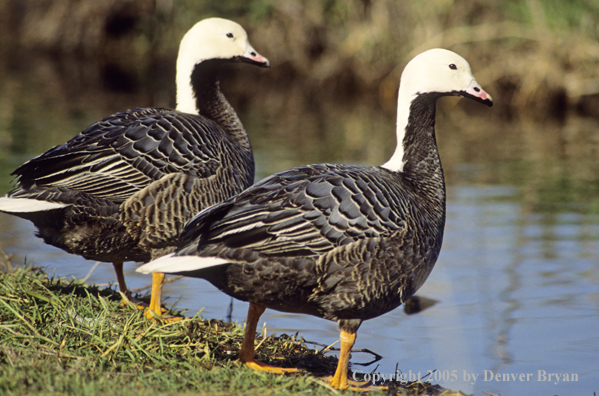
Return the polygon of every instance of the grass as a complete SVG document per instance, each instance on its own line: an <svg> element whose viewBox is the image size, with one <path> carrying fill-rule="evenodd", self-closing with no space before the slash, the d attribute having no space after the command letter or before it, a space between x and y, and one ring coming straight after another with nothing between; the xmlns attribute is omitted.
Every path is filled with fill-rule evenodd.
<svg viewBox="0 0 599 396"><path fill-rule="evenodd" d="M296 336L279 336L257 337L257 358L278 365L304 368L307 373L287 376L258 373L241 366L236 359L243 336L244 329L236 324L196 317L168 324L145 320L142 312L133 306L121 304L121 295L111 289L101 289L76 282L50 278L39 268L18 267L0 272L0 395L87 395L108 394L119 396L166 394L173 395L280 395L289 394L332 395L341 393L329 387L322 377L334 371L338 359L325 353L330 348L307 347L310 343ZM391 381L389 391L377 391L372 394L414 395L429 394L456 394L422 381L405 385Z"/></svg>

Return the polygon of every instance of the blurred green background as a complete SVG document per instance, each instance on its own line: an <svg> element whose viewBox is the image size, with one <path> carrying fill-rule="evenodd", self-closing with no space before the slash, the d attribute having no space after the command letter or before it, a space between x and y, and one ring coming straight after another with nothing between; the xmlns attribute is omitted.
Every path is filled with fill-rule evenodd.
<svg viewBox="0 0 599 396"><path fill-rule="evenodd" d="M435 0L426 2L386 0L236 0L224 1L180 0L5 0L0 3L0 194L10 190L10 172L25 160L69 139L89 124L112 113L137 106L174 107L174 66L180 38L195 22L214 15L235 20L245 28L256 51L269 58L273 68L266 70L236 64L223 72L223 90L241 117L253 143L258 167L257 179L290 167L313 162L344 162L379 164L386 161L395 147L395 110L399 76L408 59L428 48L445 46L468 59L479 82L496 100L492 109L451 97L439 102L438 140L449 183L488 183L517 185L530 210L569 210L599 213L599 67L599 2L588 0L512 0L499 2L478 0Z"/></svg>

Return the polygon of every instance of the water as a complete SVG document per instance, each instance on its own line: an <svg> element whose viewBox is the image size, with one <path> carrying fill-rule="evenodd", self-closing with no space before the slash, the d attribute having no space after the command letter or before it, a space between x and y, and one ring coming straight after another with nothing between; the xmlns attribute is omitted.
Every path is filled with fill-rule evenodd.
<svg viewBox="0 0 599 396"><path fill-rule="evenodd" d="M367 348L383 357L376 364L360 366L373 360L369 353L352 353L352 370L392 375L398 370L412 380L430 373L429 380L454 390L477 394L591 395L599 389L599 220L597 158L587 154L597 147L595 123L573 119L559 126L529 124L507 127L471 114L468 106L457 119L439 114L438 135L448 181L447 224L442 252L435 269L417 295L436 300L434 305L418 314L407 315L401 308L364 323L358 333L356 349ZM271 173L308 162L343 162L382 163L392 151L393 116L383 115L375 132L367 128L376 115L360 110L354 113L341 112L307 133L279 120L261 121L260 109L247 109L244 117L255 147L259 179ZM71 137L83 126L99 117L97 104L65 104L62 112L51 106L42 111L27 107L24 115L2 113L0 138L19 135L27 129L32 136L20 137L20 146L4 150L0 156L5 193L7 174L23 160ZM14 263L24 262L45 267L48 273L67 278L87 278L87 284L105 284L116 281L111 263L101 263L88 275L94 264L46 245L33 236L34 228L29 222L0 213L0 246ZM201 279L183 279L164 286L165 304L187 309L190 316L201 309L204 317L226 319L232 300ZM322 319L267 310L261 319L268 334L295 333L318 343L333 344L339 336L336 324ZM126 279L132 289L150 287L150 277L136 273L134 264L126 266ZM234 301L230 318L240 324L245 318L248 304ZM486 127L485 134L465 133L465 119ZM110 108L109 98L101 109ZM364 127L355 127L358 118Z"/></svg>

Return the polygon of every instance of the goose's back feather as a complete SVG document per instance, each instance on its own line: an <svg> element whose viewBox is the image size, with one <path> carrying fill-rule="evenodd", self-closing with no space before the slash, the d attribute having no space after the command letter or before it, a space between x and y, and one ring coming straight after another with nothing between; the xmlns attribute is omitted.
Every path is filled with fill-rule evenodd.
<svg viewBox="0 0 599 396"><path fill-rule="evenodd" d="M50 185L61 186L117 201L124 201L137 192L168 174L183 173L192 177L205 178L215 174L222 163L220 156L226 151L235 149L227 136L217 124L205 117L159 108L138 108L115 114L93 124L66 143L55 147L17 168L12 175L17 175L21 190L35 185Z"/></svg>
<svg viewBox="0 0 599 396"><path fill-rule="evenodd" d="M391 172L379 167L366 167L346 165L317 164L297 168L282 172L263 180L237 196L224 202L197 216L187 226L182 236L183 241L201 240L201 245L218 244L223 250L241 248L254 250L265 256L315 256L323 254L336 247L348 244L361 239L386 237L406 227L406 221L415 218L423 222L443 222L443 202L439 202L439 209L431 213L425 204L403 179L402 174Z"/></svg>

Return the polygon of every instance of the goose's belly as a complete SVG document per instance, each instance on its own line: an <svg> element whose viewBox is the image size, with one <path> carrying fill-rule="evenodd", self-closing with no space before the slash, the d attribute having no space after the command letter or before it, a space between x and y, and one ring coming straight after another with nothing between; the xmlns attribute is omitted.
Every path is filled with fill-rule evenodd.
<svg viewBox="0 0 599 396"><path fill-rule="evenodd" d="M394 237L376 241L372 251L362 254L349 253L341 251L327 258L332 261L324 264L325 258L301 258L270 260L249 264L232 264L221 266L218 274L213 271L210 277L200 273L192 275L205 278L226 293L238 299L265 306L269 308L285 312L310 314L332 320L347 319L370 319L381 315L399 306L412 296L422 285L430 274L438 256L440 245L429 249L415 249L414 244L401 240L402 234ZM326 268L335 270L327 272Z"/></svg>
<svg viewBox="0 0 599 396"><path fill-rule="evenodd" d="M136 240L130 236L116 214L112 216L89 216L85 212L77 213L66 210L64 216L55 216L49 221L38 221L34 223L38 229L37 236L41 237L46 243L59 248L73 254L79 255L87 259L105 262L116 262L133 261L146 262L151 259L150 250L140 247Z"/></svg>

